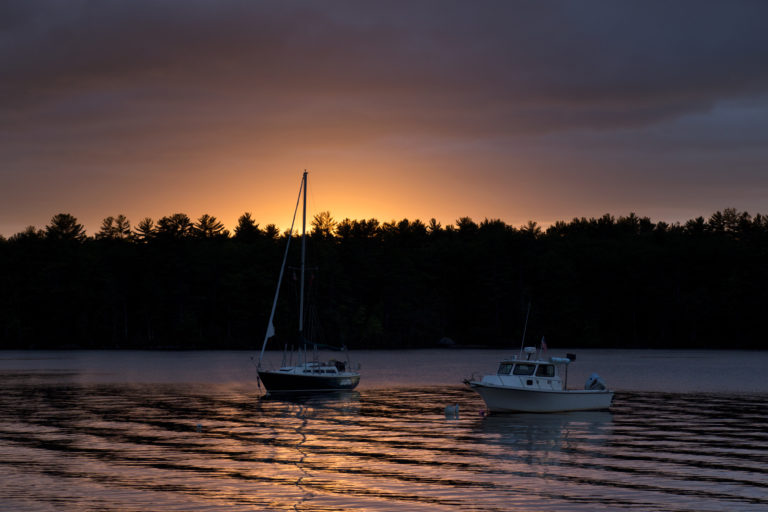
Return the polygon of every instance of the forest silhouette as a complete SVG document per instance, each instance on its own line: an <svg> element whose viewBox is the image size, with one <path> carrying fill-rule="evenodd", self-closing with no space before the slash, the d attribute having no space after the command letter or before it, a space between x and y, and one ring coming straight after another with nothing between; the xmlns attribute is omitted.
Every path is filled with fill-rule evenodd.
<svg viewBox="0 0 768 512"><path fill-rule="evenodd" d="M768 291L768 217L727 209L683 223L669 224L634 215L559 221L544 230L533 221L518 229L493 218L478 223L466 216L445 227L436 221L334 220L328 211L314 216L308 240L310 316L321 319L322 331L314 341L357 349L432 347L436 346L519 347L529 303L528 340L534 342L546 335L548 347L675 348L765 348L765 313ZM157 220L143 218L134 228L125 216L107 217L92 238L71 214L55 215L44 229L31 227L6 239L0 237L0 340L2 348L257 349L263 338L287 236L271 224L262 227L246 212L231 234L214 216L204 215L195 221L180 212ZM275 348L296 343L296 283L289 269L277 308ZM289 265L297 265L298 253L289 256Z"/></svg>

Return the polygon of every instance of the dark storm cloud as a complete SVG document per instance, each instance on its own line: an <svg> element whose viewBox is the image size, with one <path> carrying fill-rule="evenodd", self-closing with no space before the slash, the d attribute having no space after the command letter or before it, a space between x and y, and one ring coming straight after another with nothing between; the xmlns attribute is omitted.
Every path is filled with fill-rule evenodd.
<svg viewBox="0 0 768 512"><path fill-rule="evenodd" d="M307 158L315 166L339 168L339 184L347 183L360 162L376 162L376 174L387 174L394 188L407 181L414 198L427 196L406 173L421 173L423 184L438 175L448 184L423 215L463 215L551 219L635 209L662 204L695 217L729 206L764 210L768 106L768 1L418 1L396 2L333 1L133 0L0 1L0 225L6 235L58 212L88 207L93 227L114 203L162 211L171 196L184 203L213 200L205 178L215 175L228 205L232 191L225 184L275 176L275 170ZM725 190L734 202L717 202ZM387 203L412 208L407 199ZM467 169L475 186L468 190ZM511 202L509 190L520 192Z"/></svg>
<svg viewBox="0 0 768 512"><path fill-rule="evenodd" d="M464 135L527 132L642 125L710 108L721 100L753 94L768 89L768 31L763 30L768 11L766 2L314 2L187 1L183 2L106 1L30 2L5 2L0 13L0 111L6 128L32 129L39 123L106 128L120 120L120 132L156 121L189 127L189 117L212 114L222 121L260 125L258 119L285 127L299 121L289 115L295 111L336 125L346 135L408 130Z"/></svg>

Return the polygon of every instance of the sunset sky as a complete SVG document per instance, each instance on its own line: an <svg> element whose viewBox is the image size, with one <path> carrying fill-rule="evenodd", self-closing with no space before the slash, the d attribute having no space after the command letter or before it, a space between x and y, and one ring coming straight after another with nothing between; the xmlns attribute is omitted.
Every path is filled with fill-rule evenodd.
<svg viewBox="0 0 768 512"><path fill-rule="evenodd" d="M133 222L183 212L194 219L207 212L231 227L246 210L263 226L272 223L288 228L303 168L310 171L310 212L329 210L334 218L436 219L446 226L460 217L499 218L517 227L531 219L543 224L584 216L637 214L672 223L730 207L768 214L768 1L704 1L381 1L68 1L6 0L0 3L0 234L7 237L31 225L43 228L57 212L72 213L92 235L106 216L123 213Z"/></svg>

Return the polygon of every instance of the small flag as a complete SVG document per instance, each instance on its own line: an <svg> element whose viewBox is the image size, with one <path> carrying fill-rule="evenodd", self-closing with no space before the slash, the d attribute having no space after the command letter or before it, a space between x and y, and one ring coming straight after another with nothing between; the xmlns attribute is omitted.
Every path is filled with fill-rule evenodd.
<svg viewBox="0 0 768 512"><path fill-rule="evenodd" d="M547 345L544 337L542 337L541 344L541 348L543 352L546 352L547 350Z"/></svg>
<svg viewBox="0 0 768 512"><path fill-rule="evenodd" d="M269 338L273 337L275 335L275 331L273 323L270 320L268 327L266 337Z"/></svg>

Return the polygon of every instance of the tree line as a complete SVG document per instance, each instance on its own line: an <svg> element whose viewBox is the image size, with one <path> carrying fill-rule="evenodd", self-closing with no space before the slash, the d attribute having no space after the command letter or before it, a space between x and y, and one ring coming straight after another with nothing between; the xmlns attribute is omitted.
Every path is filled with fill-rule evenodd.
<svg viewBox="0 0 768 512"><path fill-rule="evenodd" d="M729 209L682 223L653 222L647 217L610 215L557 222L545 229L532 222L517 229L496 218L477 222L466 216L445 227L436 221L334 220L328 211L314 216L308 238L307 325L318 325L312 340L355 349L445 346L519 347L529 304L528 342L546 336L549 347L590 347L765 348L765 307L768 296L768 217ZM194 221L181 212L157 220L143 218L134 228L124 215L107 217L92 237L71 214L61 213L42 229L31 227L0 241L0 341L2 348L226 348L257 349L263 338L286 242L297 233L281 232L272 224L261 227L248 212L241 216L232 234L214 217L206 214ZM292 251L276 318L273 348L295 343L298 251Z"/></svg>

